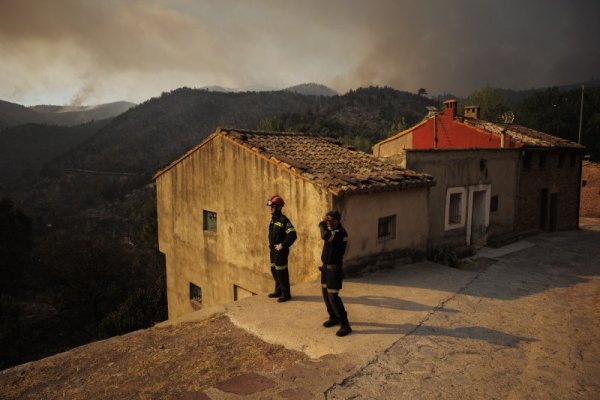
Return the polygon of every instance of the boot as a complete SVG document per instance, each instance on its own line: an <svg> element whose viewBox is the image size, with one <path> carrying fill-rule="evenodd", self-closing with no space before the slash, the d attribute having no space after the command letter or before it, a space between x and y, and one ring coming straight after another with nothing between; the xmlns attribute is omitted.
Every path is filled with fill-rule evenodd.
<svg viewBox="0 0 600 400"><path fill-rule="evenodd" d="M290 286L289 279L289 273L287 268L281 270L276 270L277 275L278 279L281 289L281 295L277 301L281 303L291 300Z"/></svg>
<svg viewBox="0 0 600 400"><path fill-rule="evenodd" d="M323 327L327 328L335 326L340 324L339 320L335 319L333 319L330 317L329 319L322 323Z"/></svg>
<svg viewBox="0 0 600 400"><path fill-rule="evenodd" d="M268 294L269 299L270 298L278 298L282 295L281 288L277 275L276 270L274 266L271 266L271 271L273 278L275 282L275 288L273 292Z"/></svg>
<svg viewBox="0 0 600 400"><path fill-rule="evenodd" d="M335 312L335 314L340 322L341 328L336 332L336 336L341 337L345 336L352 332L350 324L347 317L347 313L345 309L344 305L341 299L337 293L328 293L329 300L331 304L332 308Z"/></svg>
<svg viewBox="0 0 600 400"><path fill-rule="evenodd" d="M342 320L341 327L336 333L336 336L341 337L345 336L351 333L352 331L351 327L348 320L346 319L347 320L343 321Z"/></svg>
<svg viewBox="0 0 600 400"><path fill-rule="evenodd" d="M326 288L322 288L322 295L329 317L329 319L321 324L325 327L328 328L337 325L339 325L339 320L336 315L333 309L329 299L328 293Z"/></svg>

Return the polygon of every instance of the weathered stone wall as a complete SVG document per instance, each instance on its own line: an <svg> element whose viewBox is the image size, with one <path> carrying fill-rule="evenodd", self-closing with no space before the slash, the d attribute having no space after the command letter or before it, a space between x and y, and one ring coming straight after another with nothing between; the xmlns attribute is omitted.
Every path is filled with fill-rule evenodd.
<svg viewBox="0 0 600 400"><path fill-rule="evenodd" d="M550 230L551 212L550 198L553 193L557 193L556 220L555 230L573 229L578 227L578 213L580 182L581 160L579 153L566 151L552 150L541 150L535 151L527 150L521 153L518 196L517 201L517 215L515 227L515 232L526 232L536 230ZM544 206L542 204L542 189L547 189L548 196ZM563 165L559 167L562 152L563 156ZM544 209L546 223L542 224ZM524 157L530 157L530 162L525 162ZM545 162L541 162L543 155L545 153Z"/></svg>
<svg viewBox="0 0 600 400"><path fill-rule="evenodd" d="M584 162L582 169L581 206L580 211L581 216L586 217L600 217L600 163Z"/></svg>

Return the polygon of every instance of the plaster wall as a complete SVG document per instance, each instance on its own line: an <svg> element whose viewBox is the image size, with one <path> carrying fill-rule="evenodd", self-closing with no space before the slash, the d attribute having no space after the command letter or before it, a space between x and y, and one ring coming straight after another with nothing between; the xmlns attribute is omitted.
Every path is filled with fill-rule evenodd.
<svg viewBox="0 0 600 400"><path fill-rule="evenodd" d="M493 148L498 149L501 145L500 137L468 125L458 120L445 115L436 116L436 122L434 125L434 119L430 119L427 123L415 128L413 132L413 149L435 149L482 148ZM513 148L519 146L508 137L505 139L505 148ZM437 145L434 139L437 130Z"/></svg>
<svg viewBox="0 0 600 400"><path fill-rule="evenodd" d="M404 149L411 148L413 147L413 135L411 131L409 133L397 138L384 143L378 143L373 146L373 154L380 157L386 157L394 155L400 152Z"/></svg>
<svg viewBox="0 0 600 400"><path fill-rule="evenodd" d="M464 188L463 200L467 206L469 187L473 190L480 190L484 187L489 187L489 197L498 196L498 211L490 211L487 232L488 239L512 232L514 228L517 184L517 170L519 154L518 150L506 149L498 150L475 149L477 150L407 150L405 157L405 167L416 171L425 172L435 177L436 185L430 188L429 211L429 247L434 248L444 246L459 246L467 244L468 235L467 218L463 218L463 222L460 226L447 230L446 217L447 190L454 188ZM470 213L469 208L465 206L465 212Z"/></svg>
<svg viewBox="0 0 600 400"><path fill-rule="evenodd" d="M428 196L428 188L415 189L357 195L342 198L337 205L341 211L344 226L348 232L349 240L345 260L350 260L374 254L406 250L424 251L426 249L428 218L427 212ZM396 215L395 238L387 240L382 242L378 241L378 223L380 218L386 217Z"/></svg>
<svg viewBox="0 0 600 400"><path fill-rule="evenodd" d="M269 252L267 239L270 210L265 204L270 195L278 193L286 200L283 211L297 228L298 239L291 249L289 263L291 284L317 279L322 242L317 227L319 220L332 206L332 196L327 192L279 167L273 163L220 136L216 136L156 179L160 250L166 255L169 318L174 318L194 310L189 297L189 283L202 288L202 305L209 306L234 301L234 284L256 294L272 290L273 282L270 272ZM217 212L217 232L203 230L203 210Z"/></svg>

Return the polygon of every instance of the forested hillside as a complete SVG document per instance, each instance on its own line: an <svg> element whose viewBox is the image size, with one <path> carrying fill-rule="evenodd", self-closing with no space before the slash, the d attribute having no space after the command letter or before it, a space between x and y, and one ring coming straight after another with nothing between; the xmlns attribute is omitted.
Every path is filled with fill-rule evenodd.
<svg viewBox="0 0 600 400"><path fill-rule="evenodd" d="M259 130L310 132L336 137L363 150L369 150L372 144L417 123L427 112L426 106L440 107L440 103L424 96L387 88L370 87L354 90L339 96L314 96L285 91L225 93L197 89L181 88L139 104L113 119L72 127L25 125L0 132L1 175L9 180L29 169L31 173L9 192L3 190L2 195L11 197L0 202L1 237L0 252L3 281L0 308L0 368L53 353L93 340L145 327L166 317L164 259L157 249L155 201L151 175L199 143L219 126ZM494 120L505 110L514 110L517 123L576 141L579 118L580 89L547 89L534 92L517 101L510 101L501 90L486 87L460 102L481 105L483 117ZM586 86L583 119L582 140L596 159L600 159L600 88ZM0 114L0 122L10 120L6 115L31 116L32 110L8 105L11 113Z"/></svg>

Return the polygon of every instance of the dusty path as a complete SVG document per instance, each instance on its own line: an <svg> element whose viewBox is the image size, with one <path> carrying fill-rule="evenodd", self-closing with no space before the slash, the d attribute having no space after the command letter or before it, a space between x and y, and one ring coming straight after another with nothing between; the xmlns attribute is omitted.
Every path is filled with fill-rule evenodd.
<svg viewBox="0 0 600 400"><path fill-rule="evenodd" d="M586 230L543 235L527 240L535 246L500 258L497 262L482 270L466 288L442 305L459 311L454 313L435 312L418 328L398 341L370 363L327 391L326 399L435 399L475 398L496 399L600 399L600 239L600 231Z"/></svg>

